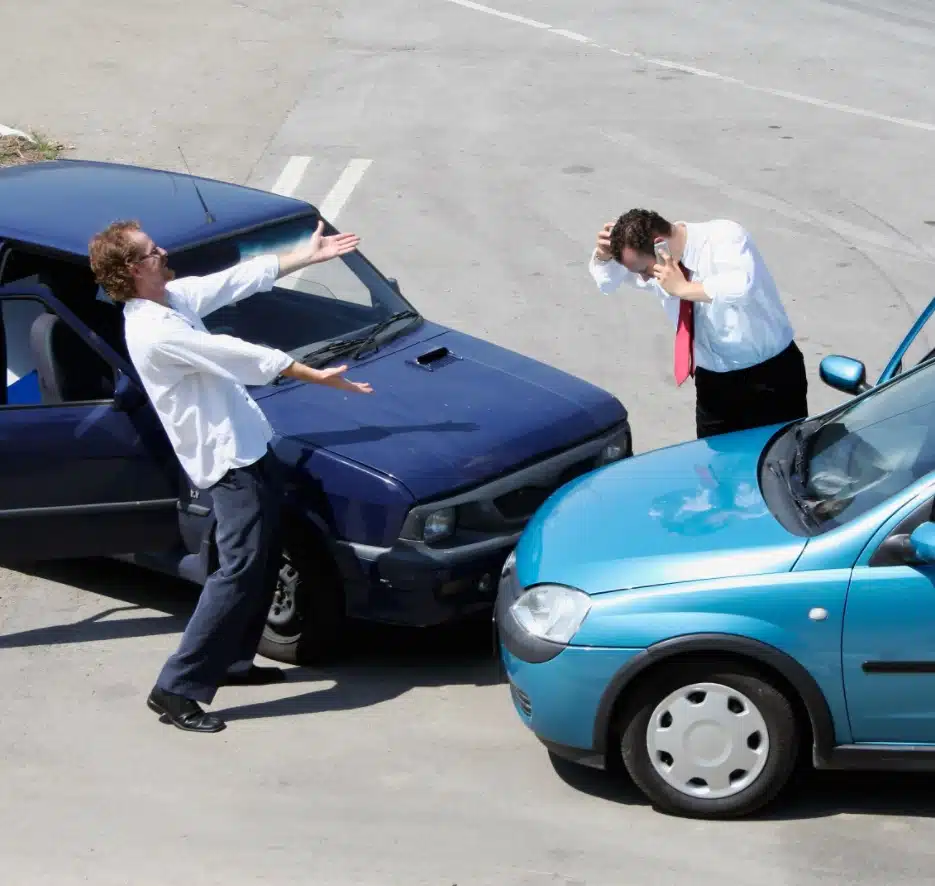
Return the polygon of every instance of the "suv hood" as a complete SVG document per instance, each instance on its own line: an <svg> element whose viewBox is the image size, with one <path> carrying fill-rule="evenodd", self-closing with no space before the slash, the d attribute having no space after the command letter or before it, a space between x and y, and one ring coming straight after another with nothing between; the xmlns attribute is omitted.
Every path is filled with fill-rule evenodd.
<svg viewBox="0 0 935 886"><path fill-rule="evenodd" d="M694 441L636 456L578 478L553 494L529 521L517 547L517 576L523 586L544 582L573 586L591 594L682 582L791 570L808 540L790 533L772 516L760 492L757 473L759 455L776 426Z"/></svg>
<svg viewBox="0 0 935 886"><path fill-rule="evenodd" d="M371 382L373 394L350 394L309 384L296 384L259 400L276 432L331 451L397 479L420 501L491 478L601 433L628 416L622 404L608 392L567 373L474 337L424 322L417 340L400 348L400 339L371 358L349 363L349 378ZM422 367L416 360L443 347L448 353Z"/></svg>

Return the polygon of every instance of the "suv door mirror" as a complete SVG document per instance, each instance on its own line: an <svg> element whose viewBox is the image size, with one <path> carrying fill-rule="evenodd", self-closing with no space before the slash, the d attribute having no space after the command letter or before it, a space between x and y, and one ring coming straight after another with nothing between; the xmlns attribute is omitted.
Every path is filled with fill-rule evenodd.
<svg viewBox="0 0 935 886"><path fill-rule="evenodd" d="M915 558L921 563L935 563L935 523L929 521L919 525L911 534L909 540Z"/></svg>
<svg viewBox="0 0 935 886"><path fill-rule="evenodd" d="M823 382L835 389L850 394L858 394L870 389L870 385L866 381L866 368L862 362L847 356L831 355L824 358L820 363L819 374Z"/></svg>
<svg viewBox="0 0 935 886"><path fill-rule="evenodd" d="M401 290L400 285L397 279L393 278L387 278L387 281L390 286L397 294L401 295Z"/></svg>

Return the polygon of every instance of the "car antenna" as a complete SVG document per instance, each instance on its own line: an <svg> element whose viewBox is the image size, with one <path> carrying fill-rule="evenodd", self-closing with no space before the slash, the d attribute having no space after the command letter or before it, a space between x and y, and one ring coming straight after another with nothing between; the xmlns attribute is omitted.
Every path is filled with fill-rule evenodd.
<svg viewBox="0 0 935 886"><path fill-rule="evenodd" d="M216 217L212 214L208 208L195 179L192 175L186 159L179 145L178 149L182 158L191 181L198 197L205 212L207 221L210 223L216 222Z"/></svg>

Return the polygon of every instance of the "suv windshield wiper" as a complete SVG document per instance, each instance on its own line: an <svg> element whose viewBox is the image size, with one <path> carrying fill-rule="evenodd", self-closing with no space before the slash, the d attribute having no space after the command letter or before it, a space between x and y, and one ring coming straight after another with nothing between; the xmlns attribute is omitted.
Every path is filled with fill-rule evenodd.
<svg viewBox="0 0 935 886"><path fill-rule="evenodd" d="M350 339L343 339L332 341L301 356L300 362L306 365L323 362L325 358L329 359L357 349L366 341L366 337L358 337Z"/></svg>
<svg viewBox="0 0 935 886"><path fill-rule="evenodd" d="M359 359L362 353L372 347L380 333L393 324L403 319L420 318L419 312L412 310L404 310L396 313L375 325L366 336L360 336L348 339L340 339L332 341L301 356L300 361L306 365L320 364L326 360L353 352L354 359Z"/></svg>
<svg viewBox="0 0 935 886"><path fill-rule="evenodd" d="M373 327L367 336L361 340L360 346L353 354L354 359L359 359L363 353L370 350L377 351L378 349L375 344L377 337L382 332L398 321L406 319L414 319L422 317L418 311L407 309L395 313L390 316ZM404 329L399 329L400 334Z"/></svg>

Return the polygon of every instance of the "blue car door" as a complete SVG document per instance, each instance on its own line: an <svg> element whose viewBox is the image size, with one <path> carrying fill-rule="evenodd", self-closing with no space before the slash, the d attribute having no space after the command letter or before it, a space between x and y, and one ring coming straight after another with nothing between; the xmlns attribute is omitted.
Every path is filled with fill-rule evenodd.
<svg viewBox="0 0 935 886"><path fill-rule="evenodd" d="M21 282L0 287L0 361L3 371L0 400L0 560L43 559L171 550L179 543L178 493L179 468L162 430L127 361L58 301L46 287Z"/></svg>
<svg viewBox="0 0 935 886"><path fill-rule="evenodd" d="M900 374L905 370L935 356L935 341L932 336L932 327L929 322L935 313L935 299L933 299L919 316L889 360L876 384L881 384Z"/></svg>
<svg viewBox="0 0 935 886"><path fill-rule="evenodd" d="M935 566L914 563L906 543L911 532L922 523L935 517L932 483L924 494L913 498L882 525L854 567L847 598L842 641L842 668L853 742L913 743L935 742Z"/></svg>

